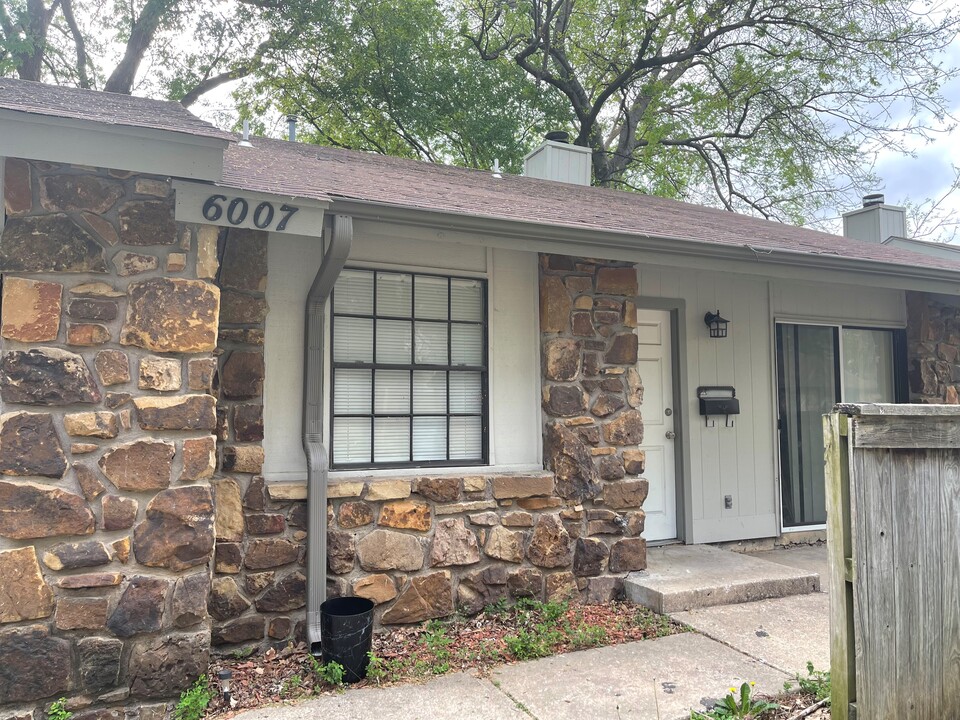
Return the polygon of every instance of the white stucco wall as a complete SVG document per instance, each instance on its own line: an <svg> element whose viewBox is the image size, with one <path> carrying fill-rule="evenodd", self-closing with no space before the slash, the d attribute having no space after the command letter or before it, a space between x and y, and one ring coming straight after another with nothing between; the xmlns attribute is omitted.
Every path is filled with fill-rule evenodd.
<svg viewBox="0 0 960 720"><path fill-rule="evenodd" d="M541 468L539 385L537 254L482 246L479 239L459 235L449 241L435 239L444 234L357 220L348 266L449 272L488 280L490 428L490 469ZM266 322L265 343L266 380L264 390L265 461L264 474L268 481L296 481L306 478L306 463L301 447L301 415L302 357L304 299L322 258L319 240L271 235L268 254L269 270L266 298L270 309ZM423 474L424 470L361 471L365 474Z"/></svg>

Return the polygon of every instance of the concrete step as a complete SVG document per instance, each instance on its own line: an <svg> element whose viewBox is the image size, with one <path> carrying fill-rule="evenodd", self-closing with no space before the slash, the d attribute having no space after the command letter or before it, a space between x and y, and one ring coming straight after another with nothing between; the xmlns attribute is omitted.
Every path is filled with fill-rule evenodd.
<svg viewBox="0 0 960 720"><path fill-rule="evenodd" d="M795 568L743 554L704 545L671 545L648 550L648 570L628 574L625 583L626 596L629 601L664 614L720 605L735 604L821 591L819 573Z"/></svg>

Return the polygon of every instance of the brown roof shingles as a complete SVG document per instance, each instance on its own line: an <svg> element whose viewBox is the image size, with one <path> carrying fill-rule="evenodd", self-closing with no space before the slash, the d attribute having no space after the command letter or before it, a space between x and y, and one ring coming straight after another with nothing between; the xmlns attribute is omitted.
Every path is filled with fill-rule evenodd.
<svg viewBox="0 0 960 720"><path fill-rule="evenodd" d="M634 193L507 175L496 179L492 173L327 147L258 138L252 139L253 148L230 146L225 155L224 184L249 190L320 199L336 198L484 218L526 222L592 231L752 248L759 253L774 250L921 267L960 270L960 262L884 245L865 242L698 205Z"/></svg>
<svg viewBox="0 0 960 720"><path fill-rule="evenodd" d="M225 148L223 185L252 191L322 200L345 199L420 210L577 229L590 233L612 233L753 249L761 254L770 250L833 256L845 259L960 271L960 262L895 247L864 242L697 205L637 194L508 175L496 179L491 173L341 149L257 138L249 148L232 142ZM161 130L223 140L237 139L193 115L177 103L0 78L0 109L114 125Z"/></svg>
<svg viewBox="0 0 960 720"><path fill-rule="evenodd" d="M33 82L0 78L0 108L47 116L68 118L112 125L176 132L196 136L230 141L234 139L232 135L197 117L178 103L111 93L56 86Z"/></svg>

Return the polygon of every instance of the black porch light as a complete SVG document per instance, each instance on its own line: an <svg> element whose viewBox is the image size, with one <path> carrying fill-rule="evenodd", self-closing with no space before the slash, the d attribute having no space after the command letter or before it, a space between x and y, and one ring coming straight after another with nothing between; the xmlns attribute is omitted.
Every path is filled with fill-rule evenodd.
<svg viewBox="0 0 960 720"><path fill-rule="evenodd" d="M727 337L728 331L728 325L730 321L722 317L718 308L717 312L707 312L704 317L704 321L709 329L709 336L712 338L723 338Z"/></svg>

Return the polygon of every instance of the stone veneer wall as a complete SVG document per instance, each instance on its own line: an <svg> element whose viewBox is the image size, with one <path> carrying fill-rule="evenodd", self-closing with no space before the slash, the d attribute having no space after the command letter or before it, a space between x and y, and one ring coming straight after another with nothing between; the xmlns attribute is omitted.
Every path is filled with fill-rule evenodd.
<svg viewBox="0 0 960 720"><path fill-rule="evenodd" d="M413 478L352 478L331 481L328 491L328 596L355 595L374 600L378 624L410 623L451 615L458 610L471 615L502 598L566 598L577 595L577 583L571 572L573 547L563 524L563 501L555 496L553 473L461 475L447 473ZM214 630L214 644L250 643L262 639L265 627L269 640L303 639L304 574L304 556L299 544L304 538L306 486L301 483L265 484L255 477L242 498L247 517L246 540L236 562L217 553L217 574L234 577L223 594L224 624ZM287 518L285 535L278 518L270 532L251 526L250 518L258 516ZM210 612L216 617L215 604L219 590L215 583ZM230 602L239 589L242 600Z"/></svg>
<svg viewBox="0 0 960 720"><path fill-rule="evenodd" d="M908 291L906 295L907 311L908 370L909 371L910 402L960 404L960 307L940 302L926 293Z"/></svg>
<svg viewBox="0 0 960 720"><path fill-rule="evenodd" d="M569 518L565 525L576 542L572 568L581 586L586 586L594 598L619 593L622 573L646 568L646 547L643 538L644 514L641 508L648 491L648 482L642 478L646 457L637 447L643 440L642 404L643 386L636 368L639 341L635 332L637 272L632 264L556 255L540 255L540 312L545 466L556 473L556 494L564 500Z"/></svg>
<svg viewBox="0 0 960 720"><path fill-rule="evenodd" d="M218 230L175 223L170 181L127 173L7 159L4 178L6 223L0 242L0 269L3 273L0 374L0 638L0 717L31 718L54 698L65 695L77 718L163 718L171 698L207 667L211 634L207 607L214 542L214 508L209 484L216 471L216 359L220 293L216 284Z"/></svg>

